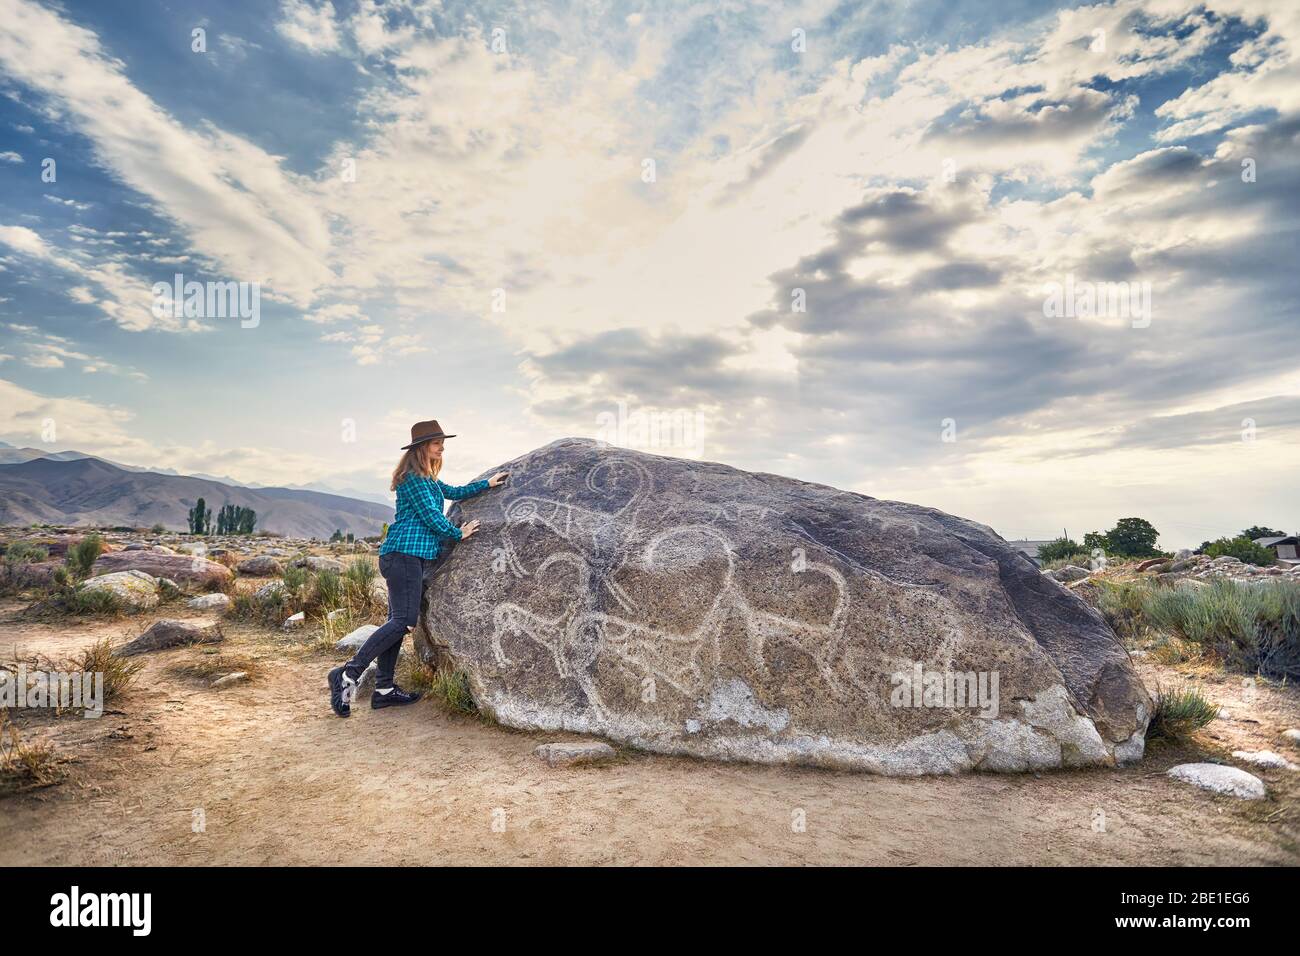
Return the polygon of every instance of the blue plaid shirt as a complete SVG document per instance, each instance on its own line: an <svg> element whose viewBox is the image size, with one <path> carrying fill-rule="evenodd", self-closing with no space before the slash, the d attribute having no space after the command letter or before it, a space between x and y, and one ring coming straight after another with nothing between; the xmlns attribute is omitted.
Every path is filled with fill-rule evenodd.
<svg viewBox="0 0 1300 956"><path fill-rule="evenodd" d="M489 487L487 480L479 480L464 486L454 486L427 477L410 474L397 489L395 517L379 550L380 555L397 552L428 559L436 558L440 550L439 536L459 541L462 532L446 518L443 511L444 499L462 500L480 493Z"/></svg>

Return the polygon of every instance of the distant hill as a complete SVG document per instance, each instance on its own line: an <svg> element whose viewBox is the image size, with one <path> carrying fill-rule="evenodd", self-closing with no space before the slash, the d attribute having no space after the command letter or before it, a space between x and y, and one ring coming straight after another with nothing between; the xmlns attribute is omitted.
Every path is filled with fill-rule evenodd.
<svg viewBox="0 0 1300 956"><path fill-rule="evenodd" d="M384 522L391 522L394 512L392 506L319 492L284 488L249 488L225 484L211 479L129 470L93 457L82 457L71 460L43 457L0 466L0 525L50 524L149 527L158 522L173 530L186 530L188 511L201 496L214 514L226 503L255 509L258 529L299 537L328 538L336 529L362 536L378 534ZM0 448L0 461L10 449Z"/></svg>

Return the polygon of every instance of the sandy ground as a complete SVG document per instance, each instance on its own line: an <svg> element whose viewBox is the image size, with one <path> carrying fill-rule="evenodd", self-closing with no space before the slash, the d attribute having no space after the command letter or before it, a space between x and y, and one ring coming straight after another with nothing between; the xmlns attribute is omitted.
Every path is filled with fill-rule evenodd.
<svg viewBox="0 0 1300 956"><path fill-rule="evenodd" d="M908 865L991 864L1294 864L1300 861L1300 771L1255 771L1269 784L1270 798L1252 803L1214 796L1168 779L1161 772L1174 763L1238 749L1273 749L1300 763L1300 752L1280 739L1281 729L1300 726L1300 695L1294 687L1250 686L1241 677L1140 662L1147 684L1199 680L1232 717L1212 724L1192 746L1154 751L1135 769L904 779L817 770L718 764L626 752L610 766L553 771L530 754L538 744L564 735L519 733L440 711L432 701L373 713L364 700L347 721L330 714L324 677L332 659L266 631L228 624L223 653L257 657L262 674L252 683L219 690L168 672L168 667L204 653L195 647L150 655L138 682L98 720L25 711L16 720L26 739L52 741L66 761L64 783L0 799L0 864L882 864ZM105 634L125 640L158 616L199 617L172 608L139 620L35 624L16 619L17 602L0 603L0 661L40 654L62 660Z"/></svg>

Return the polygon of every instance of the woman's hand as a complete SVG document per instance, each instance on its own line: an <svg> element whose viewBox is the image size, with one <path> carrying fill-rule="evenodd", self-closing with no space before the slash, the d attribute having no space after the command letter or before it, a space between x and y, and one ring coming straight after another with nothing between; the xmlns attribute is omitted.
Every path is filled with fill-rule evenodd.
<svg viewBox="0 0 1300 956"><path fill-rule="evenodd" d="M477 532L480 523L478 519L474 519L461 526L461 541L467 539Z"/></svg>
<svg viewBox="0 0 1300 956"><path fill-rule="evenodd" d="M508 477L508 472L501 471L492 475L488 480L489 487L497 487L505 482Z"/></svg>

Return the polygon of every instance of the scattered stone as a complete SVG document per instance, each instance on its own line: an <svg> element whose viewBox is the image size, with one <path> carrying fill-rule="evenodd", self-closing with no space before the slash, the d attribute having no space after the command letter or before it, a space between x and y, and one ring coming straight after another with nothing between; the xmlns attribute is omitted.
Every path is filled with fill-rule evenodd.
<svg viewBox="0 0 1300 956"><path fill-rule="evenodd" d="M347 616L348 612L344 609L336 609L327 613L327 621L331 622L331 623Z"/></svg>
<svg viewBox="0 0 1300 956"><path fill-rule="evenodd" d="M335 646L335 650L345 650L354 652L361 647L369 636L377 630L379 626L367 624L360 626L338 641Z"/></svg>
<svg viewBox="0 0 1300 956"><path fill-rule="evenodd" d="M1136 570L1140 573L1168 563L1170 559L1163 557L1158 557L1145 560L1138 564Z"/></svg>
<svg viewBox="0 0 1300 956"><path fill-rule="evenodd" d="M1208 763L1190 763L1175 766L1166 772L1170 777L1215 793L1251 800L1264 798L1266 794L1266 787L1259 778L1247 772L1234 767Z"/></svg>
<svg viewBox="0 0 1300 956"><path fill-rule="evenodd" d="M1174 556L1175 561L1183 561L1196 558L1194 552L1190 549L1179 549Z"/></svg>
<svg viewBox="0 0 1300 956"><path fill-rule="evenodd" d="M93 568L98 574L132 570L142 571L154 577L166 577L186 585L206 589L217 588L230 582L233 578L233 572L223 565L196 555L170 555L149 551L122 551L101 555Z"/></svg>
<svg viewBox="0 0 1300 956"><path fill-rule="evenodd" d="M136 639L114 651L114 655L123 657L181 646L218 643L224 640L224 636L218 624L203 624L171 619L163 619L156 622Z"/></svg>
<svg viewBox="0 0 1300 956"><path fill-rule="evenodd" d="M188 601L186 605L188 609L207 611L215 611L219 613L224 613L231 607L232 601L227 595L218 592L199 596Z"/></svg>
<svg viewBox="0 0 1300 956"><path fill-rule="evenodd" d="M1282 733L1282 737L1293 744L1300 745L1300 729L1287 729Z"/></svg>
<svg viewBox="0 0 1300 956"><path fill-rule="evenodd" d="M106 591L113 594L123 609L130 611L139 611L157 606L160 600L157 580L147 573L136 570L130 570L99 575L88 579L79 586L83 592Z"/></svg>
<svg viewBox="0 0 1300 956"><path fill-rule="evenodd" d="M608 744L601 742L564 742L544 744L534 749L534 754L552 768L570 767L597 763L616 757L616 750Z"/></svg>
<svg viewBox="0 0 1300 956"><path fill-rule="evenodd" d="M304 567L314 572L324 571L328 570L343 573L345 569L344 564L336 559L320 556L305 556L296 559L290 563L292 567Z"/></svg>
<svg viewBox="0 0 1300 956"><path fill-rule="evenodd" d="M233 672L214 681L211 686L214 688L220 688L247 681L249 678L248 672Z"/></svg>
<svg viewBox="0 0 1300 956"><path fill-rule="evenodd" d="M1061 583L1069 583L1083 580L1089 577L1091 572L1087 569L1078 566L1068 565L1060 569L1046 572L1045 575Z"/></svg>
<svg viewBox="0 0 1300 956"><path fill-rule="evenodd" d="M287 618L283 624L284 629L298 629L305 626L305 612L300 611Z"/></svg>
<svg viewBox="0 0 1300 956"><path fill-rule="evenodd" d="M239 574L252 577L279 577L283 572L283 566L275 558L264 555L247 559L239 563L236 568Z"/></svg>
<svg viewBox="0 0 1300 956"><path fill-rule="evenodd" d="M1254 752L1240 751L1233 751L1234 757L1259 767L1274 769L1300 769L1296 765L1277 753L1267 750Z"/></svg>
<svg viewBox="0 0 1300 956"><path fill-rule="evenodd" d="M281 581L272 581L258 589L254 594L254 599L260 602L267 603L280 601L287 597L288 593L287 589Z"/></svg>

